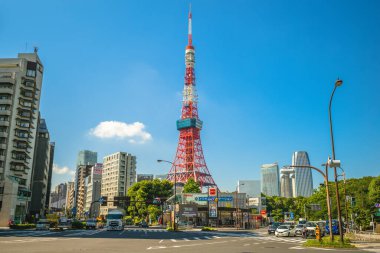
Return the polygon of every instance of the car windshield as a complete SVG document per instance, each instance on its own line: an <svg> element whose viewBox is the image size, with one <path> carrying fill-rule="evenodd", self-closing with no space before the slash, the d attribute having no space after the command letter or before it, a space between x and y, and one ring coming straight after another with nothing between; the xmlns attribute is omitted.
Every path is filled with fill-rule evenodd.
<svg viewBox="0 0 380 253"><path fill-rule="evenodd" d="M123 215L119 214L109 214L105 217L108 219L122 219L123 217Z"/></svg>
<svg viewBox="0 0 380 253"><path fill-rule="evenodd" d="M290 227L286 225L282 225L277 228L282 229L287 229Z"/></svg>
<svg viewBox="0 0 380 253"><path fill-rule="evenodd" d="M312 222L307 222L306 225L308 227L316 227L316 224Z"/></svg>
<svg viewBox="0 0 380 253"><path fill-rule="evenodd" d="M302 225L297 225L297 228L301 228L305 227L301 224Z"/></svg>

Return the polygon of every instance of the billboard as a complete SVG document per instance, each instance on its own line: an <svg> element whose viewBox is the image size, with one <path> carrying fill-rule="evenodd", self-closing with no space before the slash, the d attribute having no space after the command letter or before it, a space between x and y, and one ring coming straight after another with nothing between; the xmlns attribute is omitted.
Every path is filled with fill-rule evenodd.
<svg viewBox="0 0 380 253"><path fill-rule="evenodd" d="M197 215L197 205L193 204L182 204L184 205L179 205L179 212L181 216L190 217L196 217Z"/></svg>

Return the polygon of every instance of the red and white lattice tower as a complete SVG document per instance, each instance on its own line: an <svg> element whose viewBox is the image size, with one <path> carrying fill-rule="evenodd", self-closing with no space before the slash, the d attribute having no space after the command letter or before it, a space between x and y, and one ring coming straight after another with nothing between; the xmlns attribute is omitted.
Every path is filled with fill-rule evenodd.
<svg viewBox="0 0 380 253"><path fill-rule="evenodd" d="M195 51L192 42L192 15L190 10L188 20L188 45L186 46L185 57L186 70L185 77L185 82L184 86L181 119L177 120L177 128L180 132L179 141L175 158L167 179L178 184L185 184L189 178L193 178L195 181L200 183L201 187L208 186L216 186L216 185L207 167L204 157L201 143L200 134L203 122L198 118L197 95L195 83L195 75L194 71L195 57L194 59Z"/></svg>

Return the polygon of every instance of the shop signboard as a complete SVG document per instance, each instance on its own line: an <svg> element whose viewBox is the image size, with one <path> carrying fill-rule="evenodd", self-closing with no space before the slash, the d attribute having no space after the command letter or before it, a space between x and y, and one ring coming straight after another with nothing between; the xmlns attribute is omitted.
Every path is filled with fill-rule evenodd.
<svg viewBox="0 0 380 253"><path fill-rule="evenodd" d="M217 203L211 202L209 205L209 218L217 218Z"/></svg>
<svg viewBox="0 0 380 253"><path fill-rule="evenodd" d="M179 206L179 212L181 216L190 217L196 217L197 215L197 206L194 204L183 204Z"/></svg>

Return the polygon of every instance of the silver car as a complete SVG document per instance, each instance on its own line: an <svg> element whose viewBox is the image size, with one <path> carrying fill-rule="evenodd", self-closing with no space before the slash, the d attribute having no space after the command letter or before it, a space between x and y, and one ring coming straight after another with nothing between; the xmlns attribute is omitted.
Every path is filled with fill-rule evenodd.
<svg viewBox="0 0 380 253"><path fill-rule="evenodd" d="M296 236L295 231L295 226L293 225L281 225L276 229L275 234L276 237L281 236Z"/></svg>

